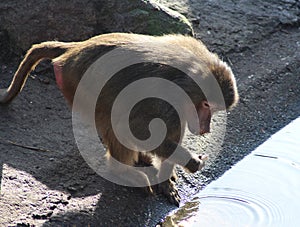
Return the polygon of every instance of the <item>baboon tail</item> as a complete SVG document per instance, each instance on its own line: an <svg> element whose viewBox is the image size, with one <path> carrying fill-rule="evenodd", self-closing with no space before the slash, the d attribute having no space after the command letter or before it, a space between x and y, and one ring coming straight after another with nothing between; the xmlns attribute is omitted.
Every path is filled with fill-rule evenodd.
<svg viewBox="0 0 300 227"><path fill-rule="evenodd" d="M22 89L26 81L28 76L33 69L38 65L41 60L46 59L53 59L65 53L68 49L72 47L72 43L67 43L52 41L48 42L44 42L40 44L36 44L31 47L28 51L15 74L11 83L8 88L0 89L0 104L8 103L14 99Z"/></svg>

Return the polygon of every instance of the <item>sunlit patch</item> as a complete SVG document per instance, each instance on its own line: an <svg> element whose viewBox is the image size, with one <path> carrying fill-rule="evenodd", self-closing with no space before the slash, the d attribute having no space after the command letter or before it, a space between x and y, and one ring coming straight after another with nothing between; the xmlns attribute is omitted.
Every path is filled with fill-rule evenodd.
<svg viewBox="0 0 300 227"><path fill-rule="evenodd" d="M54 190L50 189L45 185L40 182L27 172L18 170L4 163L2 171L0 194L1 200L0 212L1 216L1 222L3 226L10 226L22 223L28 223L28 219L32 218L30 224L38 226L42 225L51 218L55 218L57 216L63 216L68 213L72 213L87 212L92 214L95 212L98 203L101 198L101 193L90 196L73 198L69 193L62 191ZM14 212L16 208L19 212Z"/></svg>

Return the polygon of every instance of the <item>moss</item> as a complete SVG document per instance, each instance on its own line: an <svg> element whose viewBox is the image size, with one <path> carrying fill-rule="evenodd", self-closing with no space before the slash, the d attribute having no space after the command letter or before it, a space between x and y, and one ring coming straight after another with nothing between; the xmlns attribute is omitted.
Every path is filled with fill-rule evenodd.
<svg viewBox="0 0 300 227"><path fill-rule="evenodd" d="M129 18L134 18L135 21L141 21L140 26L142 29L142 33L153 35L158 35L174 33L188 34L193 35L193 31L192 27L187 18L179 13L159 4L155 2L151 1L150 2L142 0L146 5L143 5L139 8L132 9L128 12Z"/></svg>
<svg viewBox="0 0 300 227"><path fill-rule="evenodd" d="M134 17L145 16L149 16L149 12L145 10L139 9L135 9L131 11L130 10L129 15Z"/></svg>
<svg viewBox="0 0 300 227"><path fill-rule="evenodd" d="M177 20L172 19L165 21L162 20L154 16L154 17L148 19L148 25L146 29L148 34L153 35L158 35L175 33L188 34L193 34L192 28L190 27L189 22L186 23L185 21L181 20L175 21Z"/></svg>

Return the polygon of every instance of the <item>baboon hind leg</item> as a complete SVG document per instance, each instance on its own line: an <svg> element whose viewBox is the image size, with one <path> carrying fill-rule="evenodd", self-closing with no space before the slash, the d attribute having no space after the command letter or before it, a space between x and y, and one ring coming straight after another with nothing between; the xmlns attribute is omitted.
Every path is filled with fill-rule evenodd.
<svg viewBox="0 0 300 227"><path fill-rule="evenodd" d="M122 150L113 150L113 146L108 149L108 165L111 172L116 178L121 185L124 185L138 187L144 187L146 192L153 195L153 191L149 180L147 174L134 168L135 164L138 160L139 152L130 150L123 147Z"/></svg>

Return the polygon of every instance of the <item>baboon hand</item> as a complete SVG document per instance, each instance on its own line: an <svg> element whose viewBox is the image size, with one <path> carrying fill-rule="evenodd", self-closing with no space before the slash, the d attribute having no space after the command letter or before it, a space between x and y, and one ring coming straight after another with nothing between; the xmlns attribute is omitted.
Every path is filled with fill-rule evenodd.
<svg viewBox="0 0 300 227"><path fill-rule="evenodd" d="M189 162L186 164L185 168L186 168L192 173L194 173L203 168L205 164L205 162L208 158L208 156L206 155L199 155L201 156L191 158Z"/></svg>

